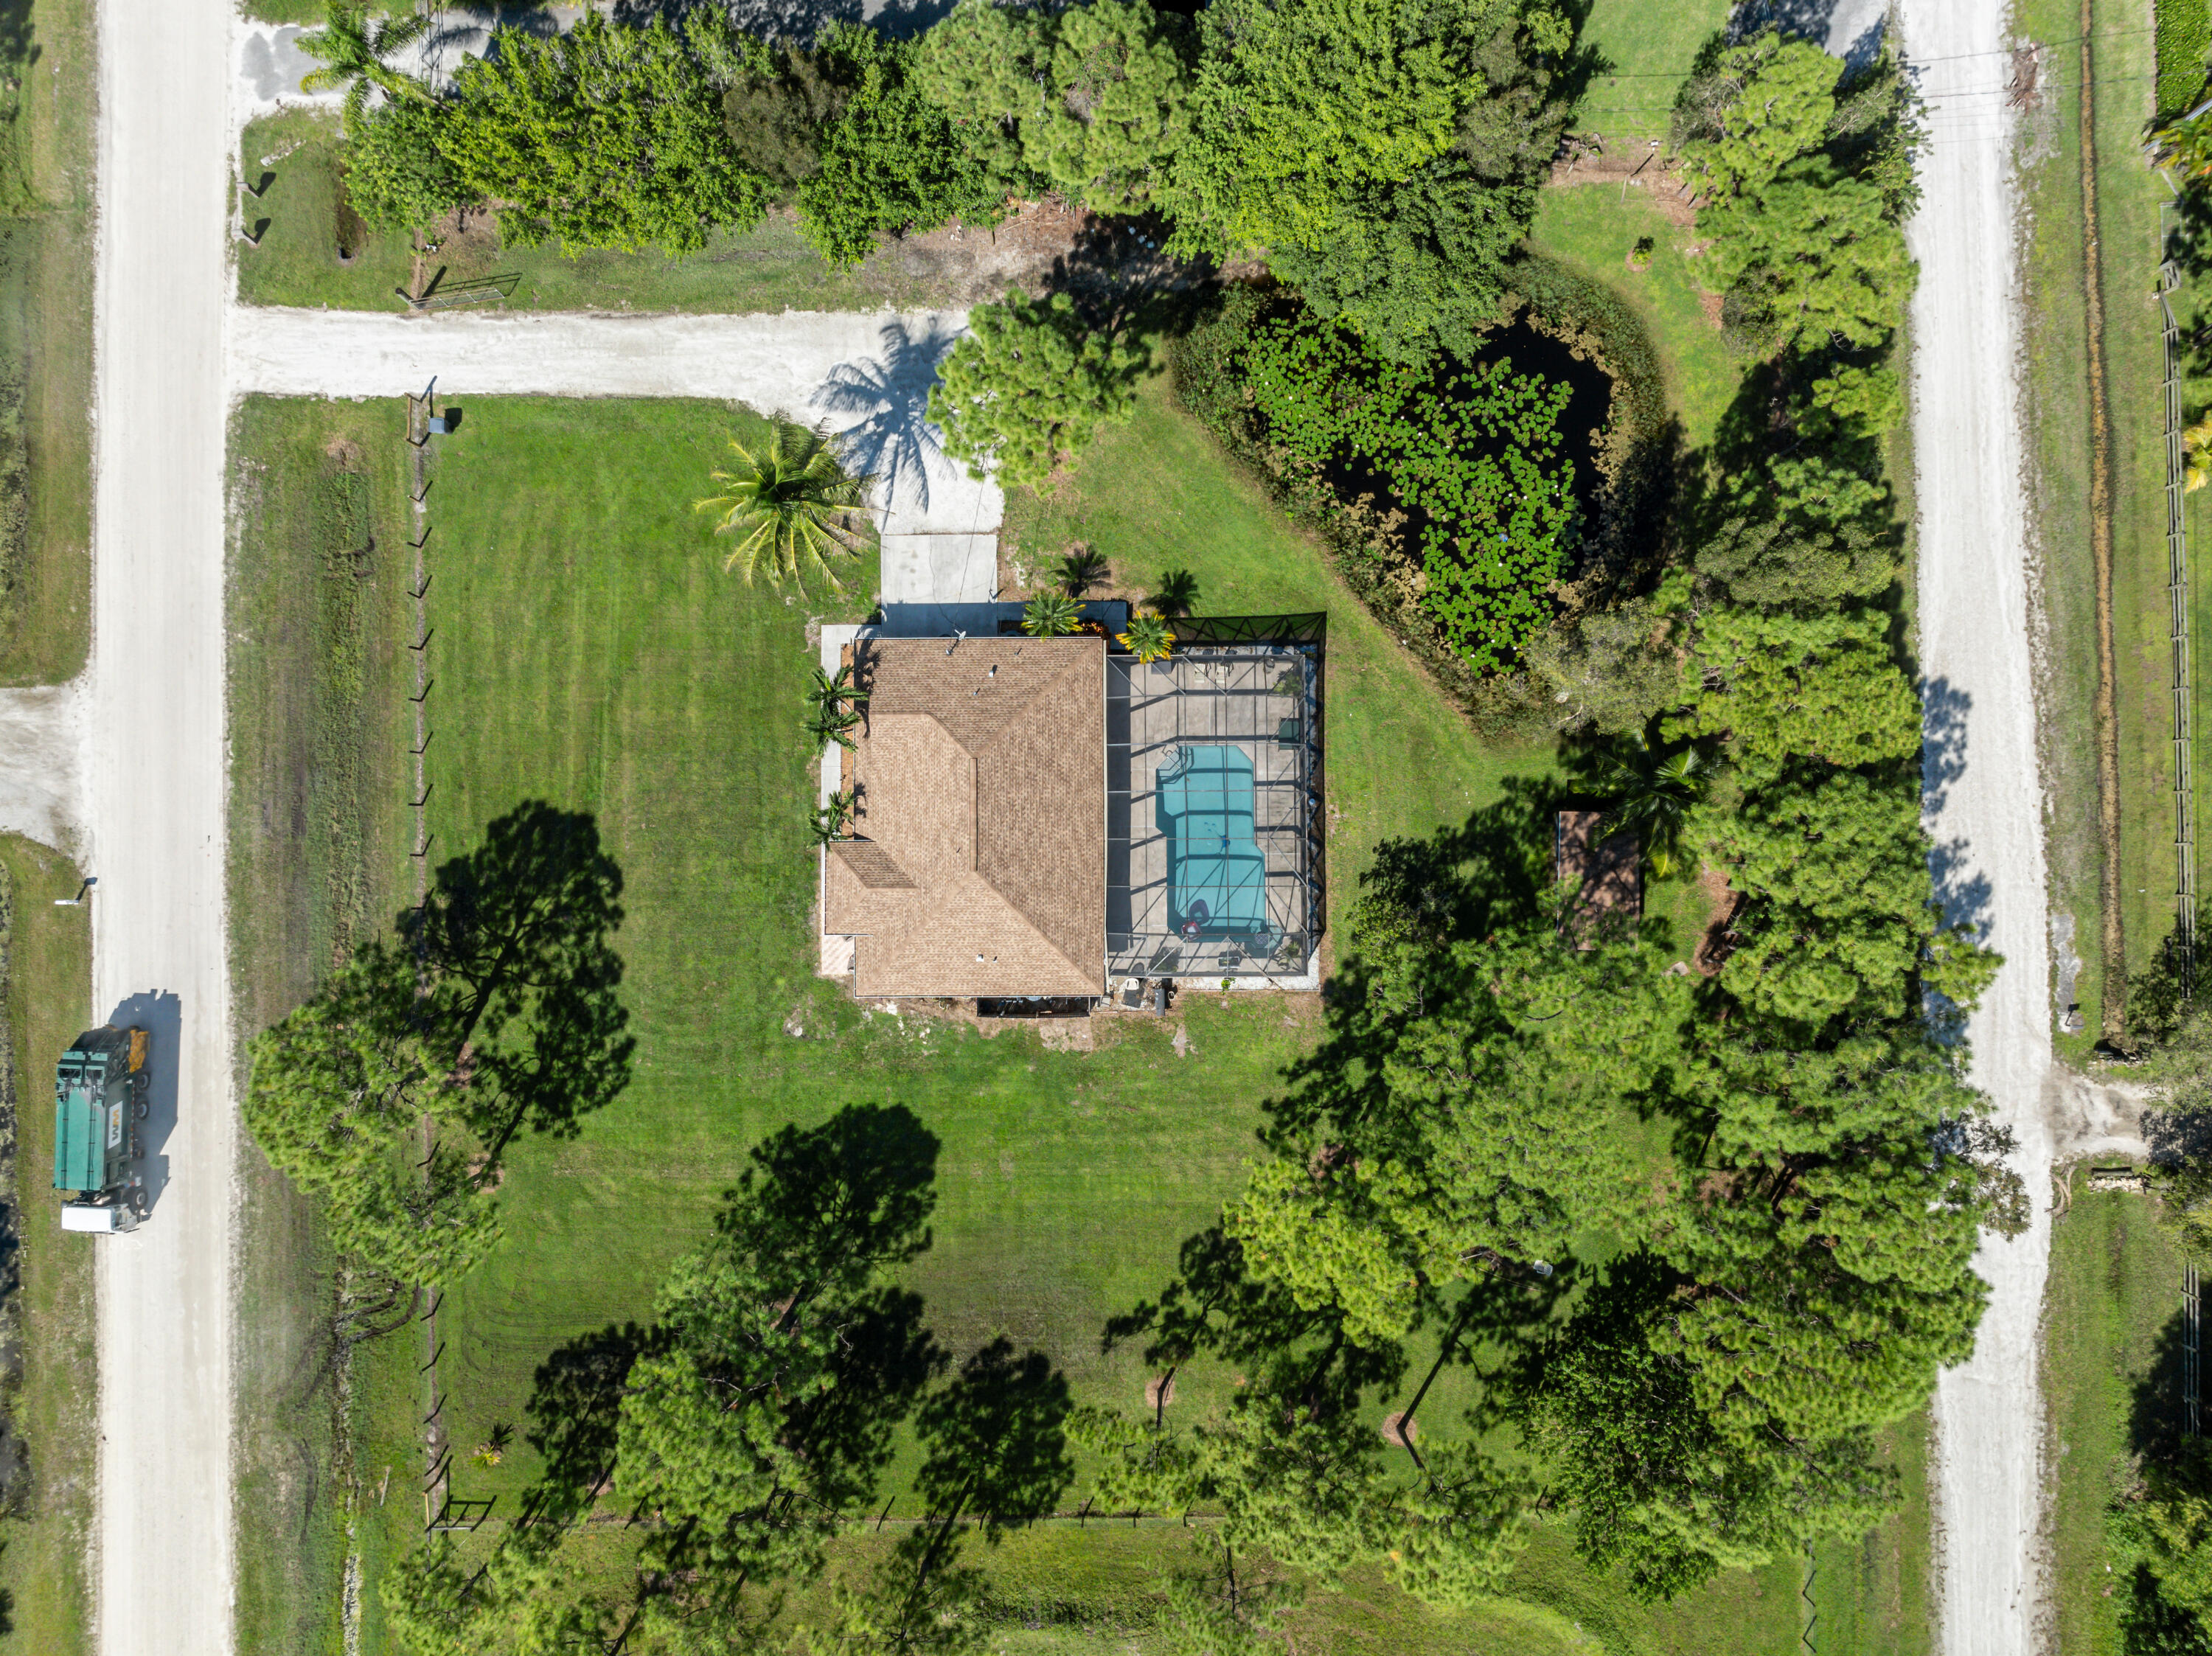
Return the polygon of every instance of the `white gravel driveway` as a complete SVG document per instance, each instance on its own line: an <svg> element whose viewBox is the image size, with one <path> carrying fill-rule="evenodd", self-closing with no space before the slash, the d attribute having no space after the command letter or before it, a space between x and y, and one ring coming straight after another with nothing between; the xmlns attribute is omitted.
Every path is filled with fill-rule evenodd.
<svg viewBox="0 0 2212 1656"><path fill-rule="evenodd" d="M1923 201L1907 233L1921 272L1912 306L1912 398L1919 507L1919 628L1927 705L1926 799L1938 891L1954 917L1975 922L2006 962L1970 1023L1973 1078L2019 1137L2017 1163L2034 1205L2032 1228L2011 1242L1987 1234L1974 1262L1992 1291L1972 1361L1942 1375L1936 1399L1935 1492L1942 1585L1940 1644L1946 1656L2025 1656L2036 1649L2045 1594L2038 1544L2044 1509L2037 1335L2046 1273L2053 1106L2059 1092L2051 1055L2046 877L2032 662L2020 394L2020 325L2009 120L1996 94L2009 76L2005 0L1903 0L1905 44L1930 107L1930 141L1920 161Z"/></svg>

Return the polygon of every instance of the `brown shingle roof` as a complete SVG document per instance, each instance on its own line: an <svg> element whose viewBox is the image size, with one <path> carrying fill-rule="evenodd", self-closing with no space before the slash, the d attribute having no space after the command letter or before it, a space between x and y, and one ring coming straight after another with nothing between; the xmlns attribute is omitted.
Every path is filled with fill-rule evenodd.
<svg viewBox="0 0 2212 1656"><path fill-rule="evenodd" d="M856 650L856 673L871 693L854 770L860 794L854 829L866 843L836 846L825 866L825 931L856 936L856 991L862 995L1080 995L1103 992L1104 952L1103 639L969 639L947 654L945 640L863 639Z"/></svg>

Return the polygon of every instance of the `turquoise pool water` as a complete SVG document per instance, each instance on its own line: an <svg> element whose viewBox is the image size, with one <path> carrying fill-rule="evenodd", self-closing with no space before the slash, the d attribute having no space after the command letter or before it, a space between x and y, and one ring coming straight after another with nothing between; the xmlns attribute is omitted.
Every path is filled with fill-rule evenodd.
<svg viewBox="0 0 2212 1656"><path fill-rule="evenodd" d="M1250 755L1237 746L1217 744L1186 746L1157 776L1156 824L1169 841L1170 923L1179 931L1195 923L1201 936L1248 935L1266 929L1266 863L1255 838L1254 764Z"/></svg>

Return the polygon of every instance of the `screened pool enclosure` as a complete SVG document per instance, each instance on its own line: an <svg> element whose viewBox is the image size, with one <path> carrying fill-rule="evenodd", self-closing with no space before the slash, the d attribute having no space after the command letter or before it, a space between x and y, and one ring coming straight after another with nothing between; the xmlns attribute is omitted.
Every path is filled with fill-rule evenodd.
<svg viewBox="0 0 2212 1656"><path fill-rule="evenodd" d="M1147 666L1124 654L1109 655L1107 670L1107 962L1109 977L1299 977L1306 973L1322 905L1321 724L1322 618L1317 616L1179 622L1176 652Z"/></svg>

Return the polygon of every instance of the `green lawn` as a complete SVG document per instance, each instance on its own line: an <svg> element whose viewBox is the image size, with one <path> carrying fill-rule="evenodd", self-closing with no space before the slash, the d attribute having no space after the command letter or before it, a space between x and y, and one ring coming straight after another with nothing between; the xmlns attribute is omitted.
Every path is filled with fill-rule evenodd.
<svg viewBox="0 0 2212 1656"><path fill-rule="evenodd" d="M911 1274L943 1341L965 1350L1000 1332L1048 1352L1085 1399L1135 1405L1144 1377L1133 1355L1099 1356L1101 1321L1165 1280L1178 1244L1238 1185L1261 1100L1316 1027L1311 1002L1191 994L1182 1002L1183 1055L1149 1021L1129 1019L1086 1056L916 1016L869 1018L809 970L806 753L795 729L807 622L853 611L724 579L690 500L725 432L750 416L710 404L482 400L441 452L433 492L430 819L441 855L475 839L487 818L529 797L592 811L626 874L625 995L641 1045L630 1090L568 1143L525 1143L502 1187L509 1240L447 1302L441 1377L453 1441L463 1458L501 1422L520 1423L533 1368L562 1339L645 1313L666 1263L706 1232L714 1201L763 1131L855 1101L897 1099L939 1136L934 1246ZM1317 549L1276 515L1153 385L1133 426L1112 436L1055 501L1024 503L1025 533L1079 514L1085 535L1137 565L1171 552L1199 574L1204 611L1330 609L1328 704L1334 878L1343 893L1376 839L1463 819L1517 762L1480 749L1382 633L1336 589ZM240 959L278 958L258 979L264 1017L331 944L341 903L313 893L328 810L307 810L306 836L252 831L266 778L320 750L331 707L300 700L329 678L331 605L317 493L336 470L362 469L376 542L394 546L404 517L383 456L398 446L392 408L252 400L239 416L234 499L246 500L234 598L235 696L299 711L241 731L233 915L275 904L281 923L238 919ZM1306 1620L1316 1645L1343 1651L1579 1649L1662 1652L1779 1650L1797 1627L1797 1562L1729 1578L1679 1606L1650 1610L1574 1564L1562 1534L1540 1532L1523 1560L1512 1604L1442 1618L1372 1583L1316 1597ZM379 1345L353 1368L349 1434L325 1451L343 1468L367 1580L414 1536L420 1353L404 1338ZM988 1560L1002 1616L1028 1621L1024 1596L1066 1598L1064 1642L1125 1648L1148 1611L1151 1574L1097 1555L1092 1530L1060 1523ZM316 1540L284 1574L264 1548L246 1647L277 1650L328 1637L346 1501L285 1512ZM260 1227L293 1256L264 1285L283 1350L318 1290L312 1245L277 1192L262 1190ZM406 877L395 840L406 779L389 765L364 786L357 833L387 908ZM404 669L386 641L368 662L359 739L390 750L383 714ZM459 1491L511 1503L536 1466L520 1441L495 1470L462 1466ZM311 1398L264 1408L280 1440L313 1443ZM1203 1408L1225 1377L1190 1371L1184 1406ZM363 1595L365 1649L384 1647L374 1591ZM1158 1563L1186 1544L1171 1524L1159 1527Z"/></svg>
<svg viewBox="0 0 2212 1656"><path fill-rule="evenodd" d="M1672 0L1662 5L1646 0L1591 0L1578 44L1594 58L1593 72L1575 119L1578 130L1602 134L1614 154L1627 143L1653 136L1666 137L1675 94L1701 47L1723 27L1731 9L1728 0Z"/></svg>
<svg viewBox="0 0 2212 1656"><path fill-rule="evenodd" d="M521 278L506 308L592 309L701 312L776 312L785 309L866 312L954 303L948 282L897 243L848 271L832 270L802 238L790 213L779 211L750 233L715 235L702 252L674 260L656 253L563 252L557 246L503 248L490 222L423 257L420 272L426 285L442 267L447 288L475 278L512 274ZM258 245L239 246L239 294L246 303L398 311L405 307L396 288L419 291L408 236L372 234L348 265L337 262L338 147L336 116L319 110L294 110L254 120L242 134L239 167L246 185L275 174L260 199L245 198L247 229L265 221Z"/></svg>
<svg viewBox="0 0 2212 1656"><path fill-rule="evenodd" d="M2043 1336L2043 1372L2051 1448L2058 1471L2052 1482L2052 1583L2058 1648L2069 1656L2132 1656L2121 1623L2130 1597L2126 1581L2112 1569L2106 1543L2106 1505L2135 1476L2134 1457L2178 1404L2181 1255L2156 1225L2148 1199L2124 1193L2075 1194L2069 1211L2054 1222Z"/></svg>
<svg viewBox="0 0 2212 1656"><path fill-rule="evenodd" d="M66 857L27 840L7 835L0 842L0 980L16 1101L12 1224L20 1248L10 1263L20 1273L21 1377L9 1396L9 1423L26 1447L28 1478L17 1503L0 1521L0 1648L35 1656L89 1656L92 1604L88 1565L98 1476L94 1238L60 1233L58 1203L50 1187L53 1150L51 1080L54 1059L86 1025L92 992L88 910L56 908L50 899L75 893L81 876Z"/></svg>
<svg viewBox="0 0 2212 1656"><path fill-rule="evenodd" d="M1045 566L1080 541L1107 558L1116 587L1144 592L1170 569L1188 568L1198 576L1197 614L1223 616L1328 611L1326 749L1329 816L1328 870L1333 908L1349 897L1377 841L1456 824L1496 796L1504 776L1548 773L1550 748L1494 749L1480 745L1461 715L1430 686L1419 667L1332 574L1322 548L1285 520L1260 485L1229 463L1210 435L1176 405L1167 378L1157 375L1143 385L1131 423L1105 429L1072 473L1047 495L1018 489L1010 496L1002 559L1018 558L1032 569Z"/></svg>
<svg viewBox="0 0 2212 1656"><path fill-rule="evenodd" d="M2137 140L2152 100L2150 6L2134 0L2098 0L2096 39L2098 180L2112 469L2116 713L2121 772L2122 892L2127 970L2143 970L2174 923L2174 828L2160 325L2153 291L2159 254L2159 206L2166 189L2142 163ZM2091 710L2096 669L2088 523L2088 415L2075 9L2063 0L2028 0L2021 23L2027 37L2063 40L2064 69L2039 121L2049 122L2043 161L2024 175L2031 470L2043 567L2039 585L2048 635L2045 740L2051 784L2048 840L2055 908L2075 919L2075 949L2086 963L2076 990L2088 1027L2080 1037L2059 1037L2061 1051L2078 1063L2099 1037L2099 1009L2109 966L2101 959L2096 773ZM2198 637L2212 626L2201 568L2191 602ZM2189 509L2199 547L2207 521L2200 496ZM2185 289L2175 307L2185 318L2198 300ZM2212 386L2194 387L2187 410L2196 412ZM2199 815L2207 792L2198 779Z"/></svg>
<svg viewBox="0 0 2212 1656"><path fill-rule="evenodd" d="M1693 449L1706 444L1738 388L1747 365L1729 351L1701 298L1698 263L1685 253L1698 240L1696 231L1668 223L1645 192L1597 184L1540 191L1529 240L1536 249L1622 296L1641 320L1661 361L1668 401L1682 423L1685 445ZM1626 259L1644 237L1653 242L1651 264L1641 272L1627 269Z"/></svg>
<svg viewBox="0 0 2212 1656"><path fill-rule="evenodd" d="M29 193L25 212L0 221L0 684L33 684L66 681L82 668L88 648L92 337L94 28L90 0L36 0L23 8L35 72L18 65L0 65L21 83L15 118L0 128L0 165L20 174Z"/></svg>
<svg viewBox="0 0 2212 1656"><path fill-rule="evenodd" d="M403 709L394 671L405 628L404 425L396 402L305 403L253 400L234 424L231 503L241 528L229 573L231 800L229 879L233 997L241 1083L246 1039L296 1004L356 937L387 919L407 864L402 797ZM240 1326L251 1331L235 1352L236 1629L242 1651L276 1653L338 1649L351 1443L342 1424L354 1371L325 1365L331 1265L309 1210L249 1147L240 1160Z"/></svg>

